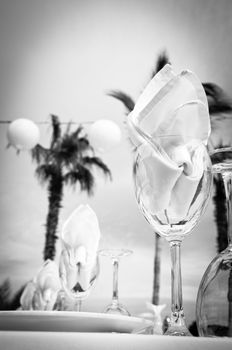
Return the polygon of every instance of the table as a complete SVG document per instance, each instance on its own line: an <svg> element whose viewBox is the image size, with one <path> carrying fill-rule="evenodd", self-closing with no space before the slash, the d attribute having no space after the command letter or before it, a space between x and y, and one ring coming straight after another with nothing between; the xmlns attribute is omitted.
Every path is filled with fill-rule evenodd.
<svg viewBox="0 0 232 350"><path fill-rule="evenodd" d="M105 333L85 333L63 332L50 332L16 331L0 331L0 350L89 350L91 349L98 350L172 350L176 349L181 350L232 350L232 338L207 338L185 337L175 337L137 334Z"/></svg>

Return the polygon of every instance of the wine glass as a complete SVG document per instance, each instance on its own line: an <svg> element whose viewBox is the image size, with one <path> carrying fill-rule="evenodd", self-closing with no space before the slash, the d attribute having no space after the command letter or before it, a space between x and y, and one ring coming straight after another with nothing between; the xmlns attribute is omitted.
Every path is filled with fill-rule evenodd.
<svg viewBox="0 0 232 350"><path fill-rule="evenodd" d="M186 336L191 335L185 323L182 298L181 259L181 243L185 236L191 232L198 223L208 201L212 182L211 163L205 146L202 142L189 140L188 148L179 149L173 146L178 145L179 139L174 136L165 136L152 140L146 140L137 150L135 157L133 172L136 197L137 201L142 212L148 222L157 233L165 238L168 242L170 247L171 261L171 316L166 335ZM165 166L170 163L170 158L167 157L167 153L177 149L176 155L182 157L182 151L188 149L190 156L189 167L194 159L196 170L201 171L198 180L181 190L180 176L185 176L184 172L188 173L188 169L182 168L183 172L178 175L178 166Z"/></svg>
<svg viewBox="0 0 232 350"><path fill-rule="evenodd" d="M216 256L208 266L202 278L198 292L196 306L196 318L198 330L200 336L223 336L232 337L232 147L226 147L224 148L216 149L211 156L213 167L213 173L217 176L221 176L223 180L225 190L227 213L227 228L228 244L227 248L218 254Z"/></svg>
<svg viewBox="0 0 232 350"><path fill-rule="evenodd" d="M58 297L57 303L59 310L65 310L67 302L74 302L74 311L81 311L81 307L82 301L88 297L93 286L99 274L99 259L97 254L95 261L88 265L83 265L79 263L76 264L73 260L70 255L70 251L64 247L61 253L59 267L59 271L62 289L61 290Z"/></svg>
<svg viewBox="0 0 232 350"><path fill-rule="evenodd" d="M113 288L112 299L111 303L107 306L104 312L106 313L113 314L118 314L128 316L130 316L130 314L126 307L120 303L119 304L118 289L118 276L119 262L121 258L129 255L133 253L132 250L126 249L103 249L99 251L99 255L104 256L110 258L112 263L113 269Z"/></svg>

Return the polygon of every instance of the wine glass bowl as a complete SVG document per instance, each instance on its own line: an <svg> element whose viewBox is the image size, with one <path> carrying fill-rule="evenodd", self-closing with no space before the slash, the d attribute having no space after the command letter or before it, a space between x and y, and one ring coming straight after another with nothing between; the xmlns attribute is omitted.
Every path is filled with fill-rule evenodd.
<svg viewBox="0 0 232 350"><path fill-rule="evenodd" d="M146 142L138 148L135 157L133 172L136 198L139 206L144 216L155 232L166 239L169 243L170 247L172 272L171 270L172 281L171 320L165 335L187 336L191 335L186 326L184 316L182 301L182 289L180 257L180 251L181 243L184 237L189 234L198 223L206 207L210 194L212 182L211 161L205 146L203 142L196 140L191 141L181 145L179 137L163 137L159 140L152 140L152 142Z"/></svg>
<svg viewBox="0 0 232 350"><path fill-rule="evenodd" d="M74 307L76 311L80 311L81 306L81 302L88 297L92 288L96 281L99 274L100 269L99 258L97 254L94 263L92 261L91 265L83 265L80 263L76 263L70 259L70 252L64 248L61 253L59 267L59 271L62 289L60 292L60 305L64 304L66 297L70 302L74 302Z"/></svg>
<svg viewBox="0 0 232 350"><path fill-rule="evenodd" d="M232 337L232 320L231 322L232 308L231 304L232 302L232 248L227 247L224 251L218 254L209 265L203 276L199 287L196 305L196 317L198 332L200 336L214 337L215 336L228 336Z"/></svg>
<svg viewBox="0 0 232 350"><path fill-rule="evenodd" d="M232 337L232 147L218 148L211 155L213 175L222 177L224 185L227 211L227 230L228 244L227 248L217 254L207 268L201 280L198 292L196 306L196 318L198 331L200 336L209 336L207 337L223 336Z"/></svg>
<svg viewBox="0 0 232 350"><path fill-rule="evenodd" d="M158 234L162 236L169 241L177 240L181 240L188 234L189 234L198 223L206 207L210 194L212 181L211 164L209 156L204 144L199 142L197 147L200 148L203 156L203 169L202 176L198 184L189 204L182 210L178 212L178 208L173 209L170 204L168 208L162 209L164 208L159 209L159 196L154 194L152 181L156 176L155 167L152 176L147 177L147 164L144 164L144 154L147 149L140 150L136 153L133 173L134 177L135 191L137 201L142 212L146 219ZM185 206L184 199L185 193L180 193L183 197L182 207ZM165 182L165 173L163 181Z"/></svg>

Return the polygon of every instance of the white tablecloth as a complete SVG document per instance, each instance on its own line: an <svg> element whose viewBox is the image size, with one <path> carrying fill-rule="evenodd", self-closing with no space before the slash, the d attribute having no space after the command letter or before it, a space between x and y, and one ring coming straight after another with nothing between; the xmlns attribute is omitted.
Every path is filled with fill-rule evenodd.
<svg viewBox="0 0 232 350"><path fill-rule="evenodd" d="M159 350L214 350L232 350L232 338L206 338L184 337L175 337L148 335L127 334L107 333L96 333L48 332L36 332L14 331L0 331L0 350L87 350L91 349L98 350Z"/></svg>

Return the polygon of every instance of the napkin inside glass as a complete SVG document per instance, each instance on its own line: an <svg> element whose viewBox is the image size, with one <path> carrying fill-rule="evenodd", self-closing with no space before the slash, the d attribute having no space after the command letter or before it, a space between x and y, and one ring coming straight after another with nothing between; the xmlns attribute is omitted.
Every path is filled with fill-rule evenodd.
<svg viewBox="0 0 232 350"><path fill-rule="evenodd" d="M80 205L70 216L64 224L62 229L61 240L64 248L63 255L65 266L67 283L70 289L74 287L78 283L83 291L87 290L91 284L92 272L96 264L98 246L101 235L97 216L89 205Z"/></svg>
<svg viewBox="0 0 232 350"><path fill-rule="evenodd" d="M203 142L206 146L210 131L210 121L207 100L202 84L194 73L186 70L176 75L170 65L166 65L151 81L140 96L133 111L128 116L128 126L129 134L137 149L142 161L140 178L148 179L141 185L143 193L143 201L149 208L152 214L162 211L168 211L169 216L176 221L184 219L187 214L203 174L204 153L199 143Z"/></svg>

